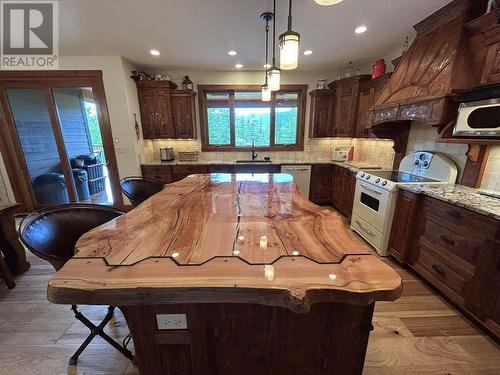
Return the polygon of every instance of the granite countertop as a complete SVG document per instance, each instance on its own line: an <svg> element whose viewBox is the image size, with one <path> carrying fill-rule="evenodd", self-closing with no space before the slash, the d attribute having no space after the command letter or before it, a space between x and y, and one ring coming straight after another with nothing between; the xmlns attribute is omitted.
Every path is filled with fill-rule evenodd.
<svg viewBox="0 0 500 375"><path fill-rule="evenodd" d="M380 169L382 168L379 166L362 163L362 168L357 167L348 163L329 160L273 160L270 162L254 162L250 161L242 163L236 163L236 161L210 160L202 160L190 162L191 161L184 161L175 160L163 162L157 161L140 163L143 165L236 165L241 164L246 165L250 164L261 165L303 165L326 164L336 165L348 169L353 172L357 172L361 169ZM356 164L355 160L353 163Z"/></svg>
<svg viewBox="0 0 500 375"><path fill-rule="evenodd" d="M411 192L424 194L429 196L449 203L461 207L486 215L500 221L500 199L483 195L479 193L478 189L471 188L466 186L456 184L438 185L425 185L403 184L398 186L403 189Z"/></svg>

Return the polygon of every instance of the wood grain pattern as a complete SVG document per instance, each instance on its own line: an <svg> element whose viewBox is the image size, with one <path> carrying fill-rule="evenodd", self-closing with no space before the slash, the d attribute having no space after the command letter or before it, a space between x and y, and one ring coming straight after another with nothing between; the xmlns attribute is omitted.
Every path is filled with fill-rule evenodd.
<svg viewBox="0 0 500 375"><path fill-rule="evenodd" d="M464 31L464 24L482 8L486 6L486 0L455 0L425 19L415 26L417 37L396 67L394 72L374 105L373 120L375 125L386 122L410 120L420 120L434 126L444 126L456 117L457 103L456 92L462 90L471 88L479 83L480 78L473 68L472 52L467 38Z"/></svg>
<svg viewBox="0 0 500 375"><path fill-rule="evenodd" d="M403 280L403 296L394 302L377 301L373 319L374 330L370 334L363 375L441 375L445 374L462 375L497 375L500 371L500 347L474 326L475 335L461 335L463 324L453 325L460 313L412 273L400 267L388 257L385 262L399 273ZM12 290L0 288L0 372L11 375L65 374L108 375L139 375L139 369L108 344L96 339L81 356L77 366L67 366L68 359L87 336L89 330L75 319L67 305L56 305L46 301L46 286L55 271L49 263L28 252L27 257L32 266L29 270L16 278L17 287ZM425 319L429 317L439 317L443 326L447 327L446 332L436 325L435 330L425 332L425 336L415 337L403 322L406 318ZM130 331L123 316L118 309L115 317L106 328L106 332L120 342ZM83 313L94 321L101 319L107 311L107 306L81 306ZM426 355L432 348L440 345L455 349L443 358L439 350L433 355ZM415 330L415 320L408 320L409 325Z"/></svg>
<svg viewBox="0 0 500 375"><path fill-rule="evenodd" d="M393 300L400 295L401 281L398 275L387 266L370 255L368 246L347 227L338 214L314 205L301 194L289 176L277 174L236 175L224 174L192 175L181 181L166 186L164 190L121 217L89 232L80 238L76 246L77 254L52 279L49 286L49 299L56 303L105 303L117 305L145 303L154 296L156 303L223 302L231 301L261 303L266 305L287 307L295 311L308 311L312 303L324 301L368 304L380 299ZM261 236L267 236L267 247L260 246Z"/></svg>

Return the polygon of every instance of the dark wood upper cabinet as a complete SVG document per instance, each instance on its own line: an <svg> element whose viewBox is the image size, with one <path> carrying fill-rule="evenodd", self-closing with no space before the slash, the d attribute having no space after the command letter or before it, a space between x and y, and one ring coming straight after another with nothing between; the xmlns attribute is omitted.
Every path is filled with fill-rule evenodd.
<svg viewBox="0 0 500 375"><path fill-rule="evenodd" d="M360 84L370 79L370 75L359 75L352 77L346 78L332 82L329 86L330 88L335 90L335 102L334 131L334 135L338 137L350 137L354 136L356 127L357 108Z"/></svg>
<svg viewBox="0 0 500 375"><path fill-rule="evenodd" d="M331 137L335 136L334 131L334 114L335 94L335 90L329 89L317 89L310 92L311 101L310 106L309 137L312 138Z"/></svg>
<svg viewBox="0 0 500 375"><path fill-rule="evenodd" d="M192 91L186 90L171 91L171 101L175 134L175 138L196 138L195 127L195 102L194 98L196 94Z"/></svg>
<svg viewBox="0 0 500 375"><path fill-rule="evenodd" d="M172 90L168 81L137 81L138 95L141 115L141 119L144 139L173 138L196 138L195 125L195 93L189 90Z"/></svg>
<svg viewBox="0 0 500 375"><path fill-rule="evenodd" d="M500 82L500 29L498 25L500 24L500 7L497 7L495 10L476 18L466 24L465 28L469 37L473 52L471 57L473 58L473 65L476 69L480 69L479 73L481 78L479 84L492 84Z"/></svg>
<svg viewBox="0 0 500 375"><path fill-rule="evenodd" d="M372 117L373 112L369 111L376 101L380 96L391 74L390 72L383 75L372 80L368 80L360 84L357 109L356 126L354 136L357 137L375 137L371 131Z"/></svg>

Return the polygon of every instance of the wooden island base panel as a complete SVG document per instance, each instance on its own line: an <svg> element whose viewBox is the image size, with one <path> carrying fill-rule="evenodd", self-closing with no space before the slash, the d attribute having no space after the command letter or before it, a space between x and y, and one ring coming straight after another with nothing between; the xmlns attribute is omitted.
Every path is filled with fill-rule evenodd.
<svg viewBox="0 0 500 375"><path fill-rule="evenodd" d="M394 270L371 254L367 245L349 229L339 214L314 205L300 193L288 174L213 174L189 176L185 179L165 186L164 190L124 215L85 234L76 244L76 254L51 280L47 289L50 302L64 304L107 304L119 306L124 313L133 337L137 361L141 375L192 374L208 375L299 374L361 374L376 300L396 300L401 295L401 279ZM178 329L163 329L166 318Z"/></svg>

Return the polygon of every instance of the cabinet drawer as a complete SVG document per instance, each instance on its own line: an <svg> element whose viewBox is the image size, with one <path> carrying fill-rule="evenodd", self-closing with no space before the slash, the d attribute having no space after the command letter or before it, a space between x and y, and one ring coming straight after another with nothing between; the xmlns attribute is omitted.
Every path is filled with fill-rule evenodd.
<svg viewBox="0 0 500 375"><path fill-rule="evenodd" d="M447 222L469 230L478 234L494 239L500 239L500 224L498 221L491 219L484 215L459 207L450 204L430 197L424 197L421 207L427 217L435 216L444 220Z"/></svg>
<svg viewBox="0 0 500 375"><path fill-rule="evenodd" d="M147 173L150 174L154 173L167 174L171 174L171 166L167 165L142 165L141 168L143 173Z"/></svg>
<svg viewBox="0 0 500 375"><path fill-rule="evenodd" d="M209 171L209 166L203 165L174 165L176 166L172 166L172 173L178 175L201 174L208 173Z"/></svg>
<svg viewBox="0 0 500 375"><path fill-rule="evenodd" d="M485 240L475 235L467 230L456 230L456 227L432 217L426 217L424 227L420 239L425 241L432 249L443 249L449 252L454 256L459 257L458 261L465 261L467 265L474 266L477 262L481 248L484 244Z"/></svg>
<svg viewBox="0 0 500 375"><path fill-rule="evenodd" d="M211 165L209 168L210 173L233 173L234 168L233 167L232 165Z"/></svg>
<svg viewBox="0 0 500 375"><path fill-rule="evenodd" d="M448 296L461 305L463 305L467 290L467 283L472 278L472 274L449 260L444 258L420 241L417 248L417 257L412 266L415 270L428 280L435 286L440 289Z"/></svg>
<svg viewBox="0 0 500 375"><path fill-rule="evenodd" d="M280 173L281 167L280 165L268 164L269 165L247 164L240 164L236 165L236 172L239 173Z"/></svg>

